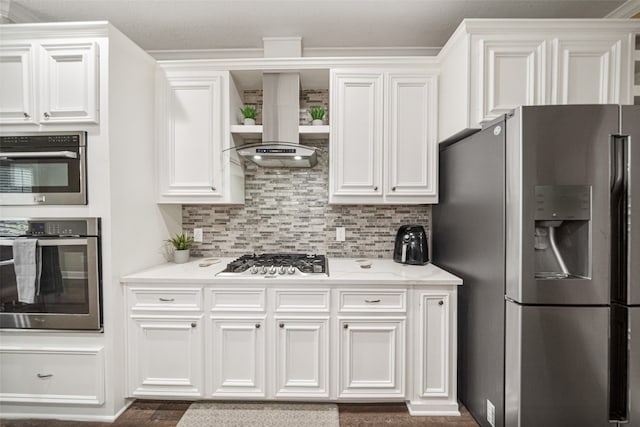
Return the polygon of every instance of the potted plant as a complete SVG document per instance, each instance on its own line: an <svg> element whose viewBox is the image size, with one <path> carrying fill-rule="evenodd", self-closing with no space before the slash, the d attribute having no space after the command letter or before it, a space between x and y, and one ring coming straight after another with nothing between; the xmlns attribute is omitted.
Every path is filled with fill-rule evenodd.
<svg viewBox="0 0 640 427"><path fill-rule="evenodd" d="M318 126L319 125L323 125L323 118L325 114L325 112L324 108L320 106L315 106L317 107L311 107L309 110L309 114L311 115L312 119L312 125Z"/></svg>
<svg viewBox="0 0 640 427"><path fill-rule="evenodd" d="M190 248L194 241L193 237L184 232L175 235L171 238L166 241L174 247L174 262L177 264L185 263L188 261L190 253Z"/></svg>
<svg viewBox="0 0 640 427"><path fill-rule="evenodd" d="M251 106L245 106L240 108L244 118L244 125L255 125L256 114L256 110L255 107Z"/></svg>

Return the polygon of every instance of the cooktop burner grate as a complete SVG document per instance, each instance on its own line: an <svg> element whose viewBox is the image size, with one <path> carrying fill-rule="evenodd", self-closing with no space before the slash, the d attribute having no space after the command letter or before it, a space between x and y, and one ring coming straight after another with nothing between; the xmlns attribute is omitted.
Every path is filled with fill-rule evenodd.
<svg viewBox="0 0 640 427"><path fill-rule="evenodd" d="M227 267L219 274L230 275L238 275L242 274L257 275L314 275L321 274L328 275L327 270L327 261L324 255L292 253L267 253L258 255L254 254L250 255L244 255L227 264Z"/></svg>

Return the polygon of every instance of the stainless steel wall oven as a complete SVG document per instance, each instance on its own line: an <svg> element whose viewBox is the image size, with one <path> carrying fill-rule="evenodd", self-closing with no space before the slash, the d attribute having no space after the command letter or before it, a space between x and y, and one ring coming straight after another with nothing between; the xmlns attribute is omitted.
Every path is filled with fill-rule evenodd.
<svg viewBox="0 0 640 427"><path fill-rule="evenodd" d="M50 132L48 133L21 133L0 135L0 205L38 205L42 204L65 205L87 205L86 158L86 132Z"/></svg>
<svg viewBox="0 0 640 427"><path fill-rule="evenodd" d="M63 219L0 219L0 328L22 329L102 330L101 291L101 246L99 218L67 218Z"/></svg>

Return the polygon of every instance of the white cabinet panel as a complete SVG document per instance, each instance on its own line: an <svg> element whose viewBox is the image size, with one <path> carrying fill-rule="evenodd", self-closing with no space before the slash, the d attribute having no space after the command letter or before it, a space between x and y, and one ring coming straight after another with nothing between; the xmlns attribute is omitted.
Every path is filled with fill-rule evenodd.
<svg viewBox="0 0 640 427"><path fill-rule="evenodd" d="M432 197L421 199L423 203L437 201L436 175L437 171L437 120L436 111L437 95L436 91L437 83L435 76L390 73L388 77L388 110L386 126L387 130L385 195L388 200L410 196L423 196ZM410 197L404 201L411 201Z"/></svg>
<svg viewBox="0 0 640 427"><path fill-rule="evenodd" d="M294 397L307 396L317 398L328 398L329 344L329 318L323 319L274 319L278 325L276 339L276 397Z"/></svg>
<svg viewBox="0 0 640 427"><path fill-rule="evenodd" d="M554 64L553 75L553 102L558 104L620 103L621 77L621 56L622 44L619 38L606 40L575 40L553 39Z"/></svg>
<svg viewBox="0 0 640 427"><path fill-rule="evenodd" d="M104 403L105 386L104 381L104 357L102 348L58 348L0 348L0 402L20 402L42 404L48 404L99 405Z"/></svg>
<svg viewBox="0 0 640 427"><path fill-rule="evenodd" d="M507 113L519 105L539 105L545 103L546 42L540 39L530 40L486 40L479 40L480 68L479 80L475 86L482 91L481 102L482 109L478 118L478 122L496 117L501 114Z"/></svg>
<svg viewBox="0 0 640 427"><path fill-rule="evenodd" d="M421 347L420 354L424 356L418 358L420 364L419 371L420 397L448 396L449 392L448 374L449 370L449 339L450 335L449 324L449 298L448 294L429 293L420 295L420 307L419 342Z"/></svg>
<svg viewBox="0 0 640 427"><path fill-rule="evenodd" d="M199 397L203 396L203 344L202 315L196 317L182 318L168 316L158 317L142 317L132 316L129 322L129 392L132 397L166 396Z"/></svg>
<svg viewBox="0 0 640 427"><path fill-rule="evenodd" d="M97 46L94 42L73 44L43 44L41 49L40 66L41 70L40 111L40 120L44 122L98 122L98 65Z"/></svg>
<svg viewBox="0 0 640 427"><path fill-rule="evenodd" d="M404 346L405 341L404 320L382 319L355 319L340 318L339 325L341 333L339 357L339 398L398 398L404 396L405 357Z"/></svg>
<svg viewBox="0 0 640 427"><path fill-rule="evenodd" d="M263 318L249 319L218 319L212 318L210 331L211 335L211 366L210 373L212 377L212 396L232 396L265 397L265 330Z"/></svg>
<svg viewBox="0 0 640 427"><path fill-rule="evenodd" d="M34 64L33 46L29 44L24 45L6 46L0 46L0 123L34 123L35 89Z"/></svg>
<svg viewBox="0 0 640 427"><path fill-rule="evenodd" d="M383 91L383 75L379 73L347 72L349 73L333 72L331 76L331 120L332 125L331 136L332 141L331 150L330 173L332 178L330 196L359 195L382 196L382 141L383 107L382 101Z"/></svg>

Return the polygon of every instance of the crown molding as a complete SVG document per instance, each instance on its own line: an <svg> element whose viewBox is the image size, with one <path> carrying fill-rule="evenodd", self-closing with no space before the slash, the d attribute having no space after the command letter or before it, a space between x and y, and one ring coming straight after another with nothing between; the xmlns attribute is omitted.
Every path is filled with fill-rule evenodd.
<svg viewBox="0 0 640 427"><path fill-rule="evenodd" d="M0 17L3 23L16 23L39 22L43 21L40 17L21 5L13 2L10 0L0 0Z"/></svg>
<svg viewBox="0 0 640 427"><path fill-rule="evenodd" d="M604 17L606 18L640 18L640 0L628 0L620 6L613 11Z"/></svg>

